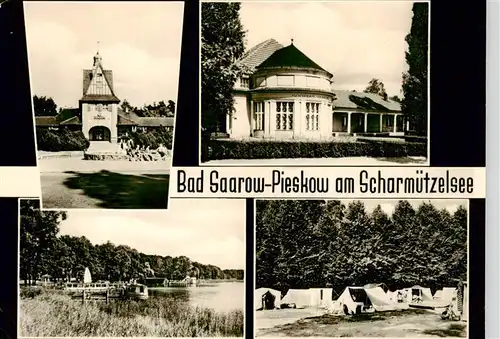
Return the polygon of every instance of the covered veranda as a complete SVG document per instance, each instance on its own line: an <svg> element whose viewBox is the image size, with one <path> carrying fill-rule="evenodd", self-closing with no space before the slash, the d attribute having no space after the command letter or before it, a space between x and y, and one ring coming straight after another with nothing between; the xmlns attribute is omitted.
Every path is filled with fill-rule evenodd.
<svg viewBox="0 0 500 339"><path fill-rule="evenodd" d="M400 113L388 113L339 111L333 113L332 133L339 133L353 134L358 133L388 133L396 135L404 133L404 115Z"/></svg>

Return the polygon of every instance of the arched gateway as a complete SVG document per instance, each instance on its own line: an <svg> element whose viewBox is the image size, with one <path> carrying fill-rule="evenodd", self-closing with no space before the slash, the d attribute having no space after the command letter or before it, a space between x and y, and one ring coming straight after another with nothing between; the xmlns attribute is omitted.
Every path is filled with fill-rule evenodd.
<svg viewBox="0 0 500 339"><path fill-rule="evenodd" d="M89 140L92 141L106 141L111 142L111 133L110 129L104 126L95 126L89 129Z"/></svg>

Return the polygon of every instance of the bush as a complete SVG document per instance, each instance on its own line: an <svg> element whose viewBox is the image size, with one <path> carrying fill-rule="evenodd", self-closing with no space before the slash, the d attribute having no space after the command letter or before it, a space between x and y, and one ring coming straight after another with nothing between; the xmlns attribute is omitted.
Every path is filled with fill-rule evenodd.
<svg viewBox="0 0 500 339"><path fill-rule="evenodd" d="M44 128L36 128L37 145L38 151L50 151L54 152L63 151L81 151L86 150L89 146L89 141L86 139L81 131L71 131L67 129L51 130Z"/></svg>
<svg viewBox="0 0 500 339"><path fill-rule="evenodd" d="M422 142L427 143L427 137L423 136L405 136L404 139L408 142Z"/></svg>
<svg viewBox="0 0 500 339"><path fill-rule="evenodd" d="M372 140L368 141L340 142L296 142L274 141L263 141L209 140L207 146L207 160L234 159L267 159L290 158L333 158L362 156L373 157L388 157L427 156L427 145L424 143L410 143L383 141L376 141Z"/></svg>
<svg viewBox="0 0 500 339"><path fill-rule="evenodd" d="M42 293L42 291L40 288L32 287L21 287L20 290L20 298L24 299L25 298L34 298Z"/></svg>
<svg viewBox="0 0 500 339"><path fill-rule="evenodd" d="M145 132L129 132L128 139L132 139L134 146L144 147L145 148L147 147L155 149L159 147L160 143L168 149L172 150L172 141L173 135L172 131L166 128L160 128L151 131Z"/></svg>

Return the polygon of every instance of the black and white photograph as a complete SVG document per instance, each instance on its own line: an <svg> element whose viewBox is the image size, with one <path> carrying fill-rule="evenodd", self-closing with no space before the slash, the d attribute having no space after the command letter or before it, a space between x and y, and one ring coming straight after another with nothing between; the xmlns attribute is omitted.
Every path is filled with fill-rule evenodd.
<svg viewBox="0 0 500 339"><path fill-rule="evenodd" d="M428 101L429 81L429 14L430 6L429 2L361 1L328 2L246 1L242 2L201 2L201 161L209 166L240 165L290 165L361 166L428 165L429 105Z"/></svg>
<svg viewBox="0 0 500 339"><path fill-rule="evenodd" d="M39 200L19 200L20 207L19 308L18 337L243 337L244 332L245 266L245 200L217 200L205 199L201 200L173 200L169 211L101 210L40 210Z"/></svg>
<svg viewBox="0 0 500 339"><path fill-rule="evenodd" d="M42 209L92 208L135 209L167 209L169 174L171 163L173 134L178 87L183 13L184 2L55 2L33 1L24 3L29 66L34 115L38 164L41 173Z"/></svg>
<svg viewBox="0 0 500 339"><path fill-rule="evenodd" d="M468 285L469 201L452 199L410 200L368 199L364 200L257 200L255 212L256 238L255 244L256 266L254 305L255 336L324 337L468 337Z"/></svg>

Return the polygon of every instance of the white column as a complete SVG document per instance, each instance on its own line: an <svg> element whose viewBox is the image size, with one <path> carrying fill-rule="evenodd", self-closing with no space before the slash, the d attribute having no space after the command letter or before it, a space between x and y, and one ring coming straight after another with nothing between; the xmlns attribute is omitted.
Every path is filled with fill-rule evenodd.
<svg viewBox="0 0 500 339"><path fill-rule="evenodd" d="M383 132L383 114L380 114L379 121L379 126L380 132Z"/></svg>
<svg viewBox="0 0 500 339"><path fill-rule="evenodd" d="M364 113L364 133L367 133L368 116L368 113Z"/></svg>
<svg viewBox="0 0 500 339"><path fill-rule="evenodd" d="M347 123L347 133L351 133L351 116L352 112L348 112Z"/></svg>
<svg viewBox="0 0 500 339"><path fill-rule="evenodd" d="M254 110L254 104L253 99L250 99L250 122L251 120L250 127L250 132L252 136L253 134L253 133L256 128L256 122Z"/></svg>
<svg viewBox="0 0 500 339"><path fill-rule="evenodd" d="M264 100L264 122L263 127L265 137L270 135L270 125L271 117L270 119L271 113L270 115L271 109L270 102L266 100L265 102Z"/></svg>
<svg viewBox="0 0 500 339"><path fill-rule="evenodd" d="M396 133L397 131L397 116L395 113L393 116L393 132Z"/></svg>
<svg viewBox="0 0 500 339"><path fill-rule="evenodd" d="M301 134L301 121L302 117L301 114L300 105L301 101L294 99L296 100L293 100L293 128L293 138L299 137Z"/></svg>
<svg viewBox="0 0 500 339"><path fill-rule="evenodd" d="M269 135L273 136L275 135L276 127L276 102L273 100L270 101L269 115L270 119L269 120Z"/></svg>
<svg viewBox="0 0 500 339"><path fill-rule="evenodd" d="M406 122L406 131L409 131L410 129L410 125L408 119Z"/></svg>

